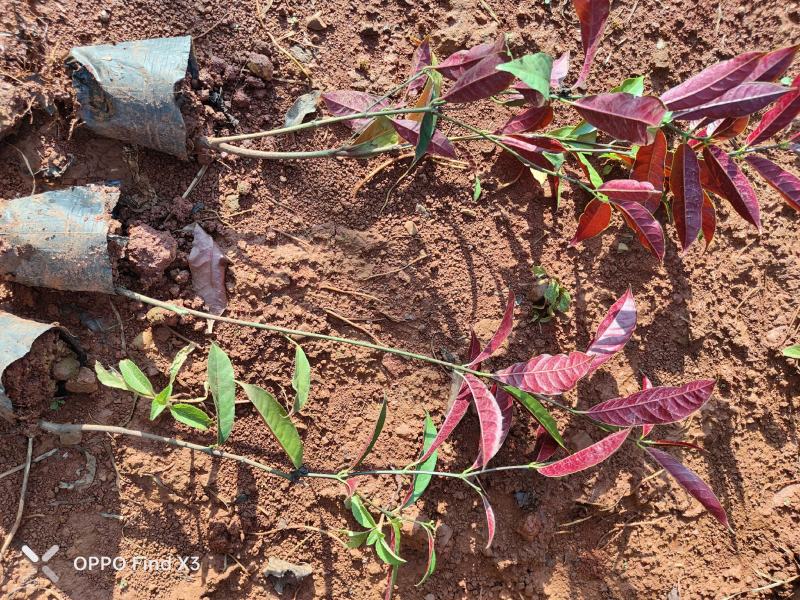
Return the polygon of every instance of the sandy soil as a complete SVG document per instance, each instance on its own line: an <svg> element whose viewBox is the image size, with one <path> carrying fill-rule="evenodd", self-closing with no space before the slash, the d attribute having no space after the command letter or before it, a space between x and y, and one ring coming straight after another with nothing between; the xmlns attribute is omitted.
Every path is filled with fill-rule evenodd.
<svg viewBox="0 0 800 600"><path fill-rule="evenodd" d="M522 299L510 344L494 360L495 366L525 359L534 353L584 348L609 304L631 284L639 305L639 328L624 351L564 400L580 407L636 390L641 372L662 386L710 376L720 382L709 406L686 424L660 430L662 437L697 442L707 454L677 453L711 483L730 515L733 533L724 532L694 501L628 447L601 468L561 480L509 473L484 480L499 520L495 544L487 552L480 500L453 481L434 481L418 509L439 524L439 572L421 588L414 587L425 565L422 547L411 536L396 597L435 600L466 598L719 598L779 581L793 580L747 598L798 597L800 476L796 417L800 374L778 351L788 338L800 294L798 217L756 177L765 231L760 235L726 207L720 208L718 238L706 254L698 243L682 257L673 228L660 266L619 222L601 237L578 248L567 247L586 197L567 189L560 210L527 175L499 193L492 189L516 176L516 167L486 147L470 148L487 191L478 203L472 202L472 172L427 162L380 207L403 165L385 170L355 195L350 192L378 161L257 162L229 157L214 163L190 197L196 212L175 202L195 177L199 165L96 137L72 125L71 88L61 64L71 46L192 33L199 64L218 76L242 132L277 126L296 97L310 90L289 61L274 48L256 16L260 5L267 29L304 58L318 88L381 91L406 78L413 37L431 33L440 55L509 31L514 48L581 55L579 30L568 4L488 0L500 23L478 2L316 2L102 1L10 2L0 24L22 38L1 37L0 77L9 83L26 74L40 74L43 109L27 115L8 141L28 157L34 170L72 163L59 177L37 177L37 188L122 179L121 223L169 231L177 241L176 260L148 294L200 308L186 272L191 236L182 229L198 218L230 256L228 314L354 338L363 335L324 312L331 310L358 321L382 342L425 353L464 355L470 325L485 341L498 322L509 287ZM385 571L369 552L342 549L325 536L300 530L258 535L287 524L334 528L353 526L336 487L314 481L294 486L232 463L153 444L95 434L33 466L25 518L3 563L0 593L15 598L129 599L260 598L380 598ZM647 88L657 93L710 63L748 49L767 49L797 42L800 12L792 2L622 0L613 4L611 22L593 71L592 90L606 90L631 75L649 73ZM419 451L418 425L427 409L439 423L446 405L450 380L442 370L329 343L305 341L314 372L311 400L301 428L309 466L334 470L362 447L385 390L389 399L388 423L368 465L404 465ZM0 289L2 307L28 317L59 322L79 337L92 362L113 363L128 355L162 383L171 357L185 342L163 326L149 324L146 306L101 295L60 293L4 284ZM217 323L210 335L204 322L184 318L172 329L206 348L213 339L229 352L240 379L290 393L293 350L282 337ZM148 422L148 407L121 392L105 389L69 398L61 409L44 413L52 421L112 423L209 444L211 438L167 421ZM88 555L165 557L198 556L203 570L193 574L136 570L75 572L72 559ZM568 315L541 326L531 324L531 267L541 263L573 293L574 303ZM241 406L229 450L288 468L287 461L251 407ZM0 146L0 197L30 194L29 171L15 148ZM471 414L440 454L440 464L452 469L468 467L477 444L477 419ZM270 556L313 565L314 576L279 593L260 573ZM497 464L531 459L534 423L520 412ZM292 149L330 146L348 134L338 127L253 146ZM14 522L21 474L0 479L0 537ZM24 542L41 554L54 543L62 548L49 564L61 577L55 585L36 572L19 550ZM0 429L0 472L25 461L25 437ZM240 73L251 51L271 57L274 79L260 87ZM179 379L180 391L200 395L205 353L196 351ZM598 435L589 424L558 417L571 445L582 447ZM398 495L399 482L385 477L362 483L363 491L387 503ZM486 103L463 113L475 122L501 124L510 113ZM63 489L86 473L89 455L97 461L93 484ZM38 435L34 457L58 446L58 438ZM308 31L306 18L319 11L327 29ZM135 290L145 288L133 272L122 270L122 282ZM375 295L374 302L331 291L330 286ZM395 274L366 279L408 264L425 251L427 258ZM562 109L557 119L566 124L575 118Z"/></svg>

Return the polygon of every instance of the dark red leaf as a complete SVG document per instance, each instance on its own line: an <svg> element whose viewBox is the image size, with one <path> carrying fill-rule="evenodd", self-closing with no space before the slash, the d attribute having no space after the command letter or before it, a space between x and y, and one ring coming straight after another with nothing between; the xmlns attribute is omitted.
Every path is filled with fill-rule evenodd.
<svg viewBox="0 0 800 600"><path fill-rule="evenodd" d="M492 507L484 493L480 494L482 500L487 523L487 541L486 548L489 548L492 544L496 528L496 518Z"/></svg>
<svg viewBox="0 0 800 600"><path fill-rule="evenodd" d="M645 449L657 463L675 478L682 487L697 500L725 527L729 527L727 514L713 491L699 476L668 453L654 448Z"/></svg>
<svg viewBox="0 0 800 600"><path fill-rule="evenodd" d="M666 112L666 108L658 98L646 96L639 97L626 93L607 93L591 96L587 96L576 101L572 105L588 123L617 139L624 140L640 145L648 145L653 143L655 139L655 128L660 124Z"/></svg>
<svg viewBox="0 0 800 600"><path fill-rule="evenodd" d="M639 203L646 206L646 204L654 199L660 199L661 192L655 189L653 185L648 181L640 181L632 179L617 179L604 182L597 190L608 196L611 201L630 201Z"/></svg>
<svg viewBox="0 0 800 600"><path fill-rule="evenodd" d="M548 477L560 477L572 474L594 466L604 461L617 451L631 432L628 428L616 432L589 446L565 458L537 470L539 473Z"/></svg>
<svg viewBox="0 0 800 600"><path fill-rule="evenodd" d="M432 64L432 60L433 56L430 45L430 37L426 36L418 46L412 55L411 71L410 75L413 76ZM410 83L407 89L407 94L413 94L420 91L424 88L427 78L425 77L419 77Z"/></svg>
<svg viewBox="0 0 800 600"><path fill-rule="evenodd" d="M707 135L719 140L722 139L729 139L737 136L746 130L750 120L750 116L742 116L744 117L728 118L715 121L708 125L707 130Z"/></svg>
<svg viewBox="0 0 800 600"><path fill-rule="evenodd" d="M389 108L390 104L388 99L380 100L380 97L365 92L350 90L341 90L339 91L327 92L322 94L322 98L329 112L335 116L344 116L352 114L364 112L368 110L377 111L383 110ZM369 123L372 119L366 118L344 121L343 124L352 129L357 130L361 129Z"/></svg>
<svg viewBox="0 0 800 600"><path fill-rule="evenodd" d="M525 134L515 134L511 135L505 135L499 140L505 145L510 147L526 158L528 158L533 155L539 155L543 152L559 153L565 151L563 144L557 140L540 136Z"/></svg>
<svg viewBox="0 0 800 600"><path fill-rule="evenodd" d="M480 346L480 342L474 331L471 331L470 344L468 350L468 358L470 362L479 355L481 350ZM477 365L473 363L476 367L477 369Z"/></svg>
<svg viewBox="0 0 800 600"><path fill-rule="evenodd" d="M765 180L771 186L776 189L791 207L800 212L800 178L793 174L784 170L780 167L765 157L754 154L749 154L745 159Z"/></svg>
<svg viewBox="0 0 800 600"><path fill-rule="evenodd" d="M747 82L734 87L718 97L705 104L687 110L674 113L673 118L677 120L692 120L704 118L714 119L740 117L749 115L760 110L789 92L790 88L766 82Z"/></svg>
<svg viewBox="0 0 800 600"><path fill-rule="evenodd" d="M591 369L596 369L624 347L631 337L636 327L637 321L637 311L634 297L630 288L612 305L604 318L599 325L594 337L585 354L595 357Z"/></svg>
<svg viewBox="0 0 800 600"><path fill-rule="evenodd" d="M558 88L562 85L563 81L568 73L570 64L570 53L568 49L558 58L553 61L550 77L550 84L552 88Z"/></svg>
<svg viewBox="0 0 800 600"><path fill-rule="evenodd" d="M654 424L644 424L642 427L642 433L641 437L643 438L648 436L654 427ZM647 376L643 374L642 379L642 390L647 390L652 388L653 386L651 382Z"/></svg>
<svg viewBox="0 0 800 600"><path fill-rule="evenodd" d="M536 356L524 363L517 363L494 375L497 380L534 394L553 395L560 394L574 387L577 382L591 370L593 357L582 352L574 351L568 354L561 354L555 355L543 354Z"/></svg>
<svg viewBox="0 0 800 600"><path fill-rule="evenodd" d="M602 38L610 10L610 0L573 0L573 4L580 23L582 43L585 55L584 62L578 80L574 85L578 88L585 88L587 79L591 69L592 63Z"/></svg>
<svg viewBox="0 0 800 600"><path fill-rule="evenodd" d="M634 180L648 182L659 192L664 190L664 168L667 151L667 141L663 132L659 129L652 144L639 147L630 177ZM650 212L654 214L660 203L660 196L644 204Z"/></svg>
<svg viewBox="0 0 800 600"><path fill-rule="evenodd" d="M540 463L549 460L557 450L559 446L558 443L543 426L539 425L535 434L536 438L533 452L534 458L534 462Z"/></svg>
<svg viewBox="0 0 800 600"><path fill-rule="evenodd" d="M609 226L612 213L612 209L610 204L593 198L587 205L580 216L577 230L573 238L569 244L573 246L583 241L599 234Z"/></svg>
<svg viewBox="0 0 800 600"><path fill-rule="evenodd" d="M753 145L770 138L787 127L800 112L800 74L792 82L792 86L793 90L782 97L778 101L773 107L764 114L761 120L753 131L746 137L746 145Z"/></svg>
<svg viewBox="0 0 800 600"><path fill-rule="evenodd" d="M548 105L540 107L532 107L510 118L509 121L496 133L503 134L510 134L527 132L540 130L546 127L552 122L554 115L552 107Z"/></svg>
<svg viewBox="0 0 800 600"><path fill-rule="evenodd" d="M218 315L224 311L227 305L227 298L225 282L226 267L228 262L224 254L212 237L207 234L199 224L195 224L193 231L193 240L192 247L187 259L192 277L192 286L195 292L201 297L211 313Z"/></svg>
<svg viewBox="0 0 800 600"><path fill-rule="evenodd" d="M513 316L515 305L515 297L513 291L509 291L507 302L503 317L498 328L482 352L467 365L472 368L475 364L480 363L494 354L506 340L510 334L513 326Z"/></svg>
<svg viewBox="0 0 800 600"><path fill-rule="evenodd" d="M670 189L673 195L672 212L674 221L682 247L684 251L695 241L701 229L702 221L703 193L701 185L699 163L694 151L684 143L679 145L674 154L671 170L670 181Z"/></svg>
<svg viewBox="0 0 800 600"><path fill-rule="evenodd" d="M498 401L483 382L472 375L464 373L464 380L471 393L479 419L481 433L480 440L480 452L474 467L481 468L487 464L500 449L510 426L512 400L507 393L505 405L501 407Z"/></svg>
<svg viewBox="0 0 800 600"><path fill-rule="evenodd" d="M642 244L660 260L658 261L663 261L665 248L663 231L660 224L644 206L638 202L634 201L617 200L611 199L612 204L622 212L626 222L637 234Z"/></svg>
<svg viewBox="0 0 800 600"><path fill-rule="evenodd" d="M461 420L468 410L471 393L467 385L462 383L455 400L446 413L444 422L439 429L435 438L426 452L418 459L417 463L422 463L430 457L449 436Z"/></svg>
<svg viewBox="0 0 800 600"><path fill-rule="evenodd" d="M703 152L705 163L719 188L720 195L730 202L736 212L746 220L761 230L760 211L758 200L750 183L736 164L725 151L713 145L704 147Z"/></svg>
<svg viewBox="0 0 800 600"><path fill-rule="evenodd" d="M746 80L754 71L758 65L758 61L765 54L762 52L748 52L725 61L720 62L707 68L679 85L672 88L660 96L667 108L673 111L692 108L709 102Z"/></svg>
<svg viewBox="0 0 800 600"><path fill-rule="evenodd" d="M449 139L437 129L434 132L427 149L427 153L454 159L457 157L456 151ZM412 145L416 146L419 140L419 135L421 124L420 122L408 119L390 119L394 128L401 137Z"/></svg>
<svg viewBox="0 0 800 600"><path fill-rule="evenodd" d="M706 251L713 240L716 228L716 215L715 208L708 194L704 192L702 215L702 230Z"/></svg>
<svg viewBox="0 0 800 600"><path fill-rule="evenodd" d="M488 98L506 89L512 83L514 76L510 73L497 70L497 66L506 62L509 58L504 54L493 53L484 58L461 75L454 84L442 98L448 102L453 103L466 103Z"/></svg>
<svg viewBox="0 0 800 600"><path fill-rule="evenodd" d="M586 414L596 420L607 424L626 427L649 424L664 424L680 421L703 406L708 401L717 383L713 380L698 380L677 387L665 386L648 388L625 397L612 399L598 404L590 408Z"/></svg>
<svg viewBox="0 0 800 600"><path fill-rule="evenodd" d="M787 47L769 52L759 59L754 70L748 78L757 81L768 81L773 82L778 80L787 70L791 64L800 48L800 44Z"/></svg>
<svg viewBox="0 0 800 600"><path fill-rule="evenodd" d="M449 56L435 67L444 77L453 80L457 80L469 69L488 56L494 54L499 54L504 51L505 43L504 35L501 34L494 42L484 43L467 50L460 50L454 53Z"/></svg>
<svg viewBox="0 0 800 600"><path fill-rule="evenodd" d="M700 172L700 177L702 186L705 191L713 193L723 198L723 192L715 176L709 168L705 160L699 160Z"/></svg>

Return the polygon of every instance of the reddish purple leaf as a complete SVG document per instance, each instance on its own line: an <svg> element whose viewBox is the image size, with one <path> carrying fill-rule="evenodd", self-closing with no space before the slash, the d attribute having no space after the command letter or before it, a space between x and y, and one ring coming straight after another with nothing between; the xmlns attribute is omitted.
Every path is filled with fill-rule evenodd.
<svg viewBox="0 0 800 600"><path fill-rule="evenodd" d="M680 421L703 406L708 401L717 383L713 380L698 380L676 387L666 386L654 387L634 393L628 396L609 400L591 407L585 414L596 420L607 424L626 427L649 424L664 424Z"/></svg>
<svg viewBox="0 0 800 600"><path fill-rule="evenodd" d="M480 454L474 466L480 469L489 462L499 450L510 425L511 408L512 404L511 399L506 402L507 406L501 407L497 400L483 382L472 375L464 373L464 380L471 393L479 419L481 433L480 448Z"/></svg>
<svg viewBox="0 0 800 600"><path fill-rule="evenodd" d="M633 167L630 175L631 179L650 183L654 189L660 192L664 190L664 169L667 151L667 141L663 132L659 129L652 144L639 147ZM645 203L646 208L654 214L661 202L660 197L655 197Z"/></svg>
<svg viewBox="0 0 800 600"><path fill-rule="evenodd" d="M637 321L637 311L634 297L630 288L610 307L608 312L597 328L594 338L585 353L595 357L592 366L593 370L599 367L625 346L630 339L636 327Z"/></svg>
<svg viewBox="0 0 800 600"><path fill-rule="evenodd" d="M791 64L800 48L800 44L775 50L768 53L759 59L755 68L748 79L759 81L766 81L773 82L778 80L787 70Z"/></svg>
<svg viewBox="0 0 800 600"><path fill-rule="evenodd" d="M550 86L557 89L561 86L568 73L570 65L570 53L568 49L558 58L553 61L550 77Z"/></svg>
<svg viewBox="0 0 800 600"><path fill-rule="evenodd" d="M677 86L672 88L664 93L660 97L669 110L673 111L692 108L706 103L720 96L730 89L745 81L754 71L758 65L758 61L765 54L762 52L748 52L711 66Z"/></svg>
<svg viewBox="0 0 800 600"><path fill-rule="evenodd" d="M791 83L792 91L780 98L776 104L764 114L761 120L753 131L746 137L746 145L754 145L770 138L787 127L800 112L800 74Z"/></svg>
<svg viewBox="0 0 800 600"><path fill-rule="evenodd" d="M427 153L433 155L441 156L453 159L458 158L454 147L448 138L437 129L433 131L433 136L427 148ZM419 140L420 122L408 119L390 119L394 128L401 137L412 145L416 146Z"/></svg>
<svg viewBox="0 0 800 600"><path fill-rule="evenodd" d="M430 37L426 36L415 50L412 58L410 75L413 76L432 64L433 56L430 45ZM427 78L425 77L419 77L411 82L408 86L407 90L407 94L413 94L420 91L424 88Z"/></svg>
<svg viewBox="0 0 800 600"><path fill-rule="evenodd" d="M750 120L750 116L742 116L744 117L728 118L714 121L707 126L707 135L716 139L729 139L737 136L746 130Z"/></svg>
<svg viewBox="0 0 800 600"><path fill-rule="evenodd" d="M539 473L548 477L560 477L573 474L597 465L607 459L619 449L630 433L631 429L627 428L616 432L589 446L565 458L539 469Z"/></svg>
<svg viewBox="0 0 800 600"><path fill-rule="evenodd" d="M750 183L734 161L725 151L713 145L703 147L704 162L719 187L719 194L729 202L740 216L761 230L760 211L757 197Z"/></svg>
<svg viewBox="0 0 800 600"><path fill-rule="evenodd" d="M226 268L228 261L224 254L212 237L207 234L199 224L195 224L193 231L193 241L191 251L187 258L192 278L192 286L195 292L201 297L211 313L217 315L221 314L227 306L227 298L225 282Z"/></svg>
<svg viewBox="0 0 800 600"><path fill-rule="evenodd" d="M468 358L470 362L479 355L481 350L480 346L480 342L475 333L472 329L470 337L470 345L468 349Z"/></svg>
<svg viewBox="0 0 800 600"><path fill-rule="evenodd" d="M390 104L388 99L380 100L380 97L365 92L350 90L335 91L323 93L322 98L329 112L335 116L343 116L369 111L379 111L389 108ZM344 125L354 130L360 130L372 120L369 118L342 121Z"/></svg>
<svg viewBox="0 0 800 600"><path fill-rule="evenodd" d="M647 209L640 202L625 200L615 200L611 199L612 204L622 212L626 222L637 234L641 243L662 262L663 260L665 248L663 231L660 224Z"/></svg>
<svg viewBox="0 0 800 600"><path fill-rule="evenodd" d="M645 206L654 199L660 199L661 192L655 189L653 184L648 181L640 181L632 179L617 179L607 181L600 186L597 190L608 196L611 201L624 201L637 202Z"/></svg>
<svg viewBox="0 0 800 600"><path fill-rule="evenodd" d="M685 143L679 145L674 154L671 170L670 181L670 189L673 195L672 212L674 221L682 247L684 251L695 241L701 230L702 220L703 194L700 178L700 168L695 152Z"/></svg>
<svg viewBox="0 0 800 600"><path fill-rule="evenodd" d="M780 167L765 157L754 154L749 154L745 159L765 180L771 186L776 189L791 207L800 212L800 178L793 174L784 170Z"/></svg>
<svg viewBox="0 0 800 600"><path fill-rule="evenodd" d="M583 65L578 79L574 87L585 88L587 79L591 69L592 63L602 38L610 10L610 0L573 0L573 4L580 23L582 43L585 56Z"/></svg>
<svg viewBox="0 0 800 600"><path fill-rule="evenodd" d="M347 498L351 497L355 494L358 483L357 478L350 478L345 481L345 485L347 489Z"/></svg>
<svg viewBox="0 0 800 600"><path fill-rule="evenodd" d="M510 335L513 325L513 316L515 305L515 297L513 291L509 291L505 311L499 327L487 345L467 366L471 367L485 360L494 354Z"/></svg>
<svg viewBox="0 0 800 600"><path fill-rule="evenodd" d="M702 230L706 251L713 240L716 228L716 215L715 208L708 194L704 192L704 196L702 214Z"/></svg>
<svg viewBox="0 0 800 600"><path fill-rule="evenodd" d="M508 146L526 158L536 155L541 155L542 152L549 152L556 153L565 151L563 144L557 140L549 138L533 135L517 134L505 135L500 140L503 144Z"/></svg>
<svg viewBox="0 0 800 600"><path fill-rule="evenodd" d="M480 494L483 503L487 524L487 541L486 548L488 549L492 544L496 528L496 518L492 507L484 493Z"/></svg>
<svg viewBox="0 0 800 600"><path fill-rule="evenodd" d="M510 118L509 121L496 133L503 134L510 134L527 132L539 130L546 127L552 122L554 115L552 107L548 105L540 107L532 107Z"/></svg>
<svg viewBox="0 0 800 600"><path fill-rule="evenodd" d="M439 429L435 438L426 452L418 459L417 463L422 463L430 457L449 436L467 412L471 393L468 387L462 383L456 398L446 414L444 422Z"/></svg>
<svg viewBox="0 0 800 600"><path fill-rule="evenodd" d="M715 119L740 117L749 115L760 110L789 92L790 88L767 82L746 82L735 87L707 103L684 111L676 112L672 117L677 120L691 120L705 118Z"/></svg>
<svg viewBox="0 0 800 600"><path fill-rule="evenodd" d="M537 90L535 90L523 82L517 81L511 86L513 90L519 93L523 100L533 107L538 108L544 106L546 101L544 95ZM512 98L516 100L518 98Z"/></svg>
<svg viewBox="0 0 800 600"><path fill-rule="evenodd" d="M641 437L643 438L648 436L654 427L654 424L644 424L642 427L642 433ZM650 390L653 386L651 382L647 376L643 374L642 381L642 390Z"/></svg>
<svg viewBox="0 0 800 600"><path fill-rule="evenodd" d="M647 451L656 462L676 479L679 484L691 495L701 503L712 515L718 521L725 527L729 527L728 519L725 511L712 489L695 473L672 456L666 452L652 448L646 448Z"/></svg>
<svg viewBox="0 0 800 600"><path fill-rule="evenodd" d="M607 93L591 96L587 96L576 101L572 105L588 123L617 139L624 140L640 145L648 145L653 143L655 139L655 128L661 123L667 109L658 98L646 96L639 97L626 93Z"/></svg>
<svg viewBox="0 0 800 600"><path fill-rule="evenodd" d="M460 50L454 53L449 56L435 67L446 79L457 80L469 69L488 56L503 53L505 46L505 38L502 34L493 42L484 43L467 50Z"/></svg>
<svg viewBox="0 0 800 600"><path fill-rule="evenodd" d="M580 216L577 230L569 245L573 246L599 234L609 226L612 213L612 209L610 204L593 198L586 207Z"/></svg>
<svg viewBox="0 0 800 600"><path fill-rule="evenodd" d="M545 462L550 459L557 450L559 446L558 443L543 426L539 425L536 432L536 438L533 452L534 458L534 462L540 463Z"/></svg>
<svg viewBox="0 0 800 600"><path fill-rule="evenodd" d="M553 395L560 394L573 388L577 382L591 370L593 357L583 352L574 351L567 354L559 354L555 355L543 354L534 357L527 362L514 364L506 369L495 374L495 379L534 394Z"/></svg>
<svg viewBox="0 0 800 600"><path fill-rule="evenodd" d="M466 103L488 98L506 89L511 83L514 77L511 73L497 70L497 66L508 61L508 55L493 53L484 58L465 72L454 84L442 98L451 103Z"/></svg>

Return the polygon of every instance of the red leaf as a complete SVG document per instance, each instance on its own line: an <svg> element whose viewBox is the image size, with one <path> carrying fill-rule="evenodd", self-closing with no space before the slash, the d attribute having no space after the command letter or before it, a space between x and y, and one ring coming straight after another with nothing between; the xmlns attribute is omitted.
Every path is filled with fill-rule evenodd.
<svg viewBox="0 0 800 600"><path fill-rule="evenodd" d="M800 178L793 174L784 170L773 162L766 158L755 154L749 154L745 159L765 180L771 186L778 191L791 207L800 212Z"/></svg>
<svg viewBox="0 0 800 600"><path fill-rule="evenodd" d="M193 231L193 241L191 251L187 258L192 278L192 286L195 292L201 297L211 313L218 315L224 311L227 305L227 298L225 282L225 274L228 261L224 254L212 237L207 234L199 224L195 224Z"/></svg>
<svg viewBox="0 0 800 600"><path fill-rule="evenodd" d="M703 406L709 399L716 383L714 380L697 380L678 387L665 386L649 388L621 398L612 399L598 404L590 408L585 414L598 421L611 425L628 427L639 425L672 423L683 419Z"/></svg>
<svg viewBox="0 0 800 600"><path fill-rule="evenodd" d="M471 367L485 360L494 354L501 345L503 344L510 334L513 326L513 316L515 305L515 297L513 292L509 291L506 308L499 327L492 337L487 345L480 354L473 359L467 366Z"/></svg>
<svg viewBox="0 0 800 600"><path fill-rule="evenodd" d="M670 189L673 195L672 210L673 217L681 244L684 251L695 241L701 229L702 221L703 193L700 178L700 168L695 152L685 143L679 145L674 154L671 170L670 181Z"/></svg>
<svg viewBox="0 0 800 600"><path fill-rule="evenodd" d="M668 453L652 448L647 448L647 452L659 465L672 475L683 488L703 505L712 515L718 521L725 527L729 527L727 514L713 491L699 476Z"/></svg>
<svg viewBox="0 0 800 600"><path fill-rule="evenodd" d="M587 205L580 217L577 230L569 245L573 246L599 234L609 226L612 213L612 209L610 204L593 198Z"/></svg>
<svg viewBox="0 0 800 600"><path fill-rule="evenodd" d="M759 59L765 54L761 52L748 52L711 66L677 86L670 89L660 96L667 108L673 111L692 108L709 102L747 79L757 67Z"/></svg>
<svg viewBox="0 0 800 600"><path fill-rule="evenodd" d="M553 395L560 394L574 387L577 382L591 370L593 357L582 352L574 351L567 354L561 354L555 355L543 354L536 356L524 363L517 363L495 374L495 379L534 394Z"/></svg>
<svg viewBox="0 0 800 600"><path fill-rule="evenodd" d="M637 311L634 297L630 288L611 306L608 312L597 328L594 338L585 353L595 357L591 369L596 369L624 347L631 337L636 327L637 321Z"/></svg>
<svg viewBox="0 0 800 600"><path fill-rule="evenodd" d="M563 81L568 73L570 64L570 53L568 49L558 58L553 61L550 77L550 86L553 88L558 88L562 85Z"/></svg>
<svg viewBox="0 0 800 600"><path fill-rule="evenodd" d="M573 5L580 22L582 43L585 55L584 62L577 82L574 87L584 88L595 56L601 40L610 11L610 0L573 0Z"/></svg>
<svg viewBox="0 0 800 600"><path fill-rule="evenodd" d="M655 190L664 191L664 168L667 151L667 141L663 132L659 129L652 144L639 147L630 177L635 180L651 183ZM645 207L653 214L660 204L660 197L649 202Z"/></svg>
<svg viewBox="0 0 800 600"><path fill-rule="evenodd" d="M742 116L744 117L729 118L718 120L711 123L707 128L707 135L717 139L729 139L737 136L746 130L750 120L749 116Z"/></svg>
<svg viewBox="0 0 800 600"><path fill-rule="evenodd" d="M491 545L495 534L496 526L496 518L492 507L487 497L482 492L480 495L483 503L487 524L487 541L486 548L488 549Z"/></svg>
<svg viewBox="0 0 800 600"><path fill-rule="evenodd" d="M344 116L352 114L364 112L368 110L377 111L386 109L390 106L388 98L378 102L380 97L364 92L349 90L341 90L323 93L322 98L325 103L328 110L333 116ZM369 118L357 119L345 121L342 123L353 130L360 130L372 120Z"/></svg>
<svg viewBox="0 0 800 600"><path fill-rule="evenodd" d="M536 437L533 454L534 456L534 462L540 463L549 460L557 450L559 446L557 442L547 431L543 426L539 425L536 432Z"/></svg>
<svg viewBox="0 0 800 600"><path fill-rule="evenodd" d="M344 481L348 492L347 497L351 497L355 494L358 483L357 478L350 478Z"/></svg>
<svg viewBox="0 0 800 600"><path fill-rule="evenodd" d="M471 374L465 373L463 376L473 398L479 419L481 435L479 456L475 463L474 467L481 468L491 460L501 447L510 424L512 402L511 397L507 395L508 400L502 408L497 400L483 382Z"/></svg>
<svg viewBox="0 0 800 600"><path fill-rule="evenodd" d="M760 110L789 92L790 88L766 82L748 82L739 85L729 90L720 96L705 104L684 111L676 112L672 117L677 120L692 120L704 118L714 119L740 117L749 115Z"/></svg>
<svg viewBox="0 0 800 600"><path fill-rule="evenodd" d="M563 144L557 140L549 138L533 135L517 134L511 135L503 135L500 141L505 145L510 147L526 158L546 152L556 153L565 151Z"/></svg>
<svg viewBox="0 0 800 600"><path fill-rule="evenodd" d="M792 82L792 86L793 90L782 97L778 101L771 109L764 114L761 120L753 131L746 137L746 145L753 145L770 138L787 127L800 112L800 74Z"/></svg>
<svg viewBox="0 0 800 600"><path fill-rule="evenodd" d="M552 122L554 115L552 107L548 105L540 107L532 107L510 118L509 121L496 133L503 134L509 134L520 133L539 130L545 128Z"/></svg>
<svg viewBox="0 0 800 600"><path fill-rule="evenodd" d="M435 67L444 77L453 80L457 80L469 69L488 56L494 54L498 54L504 51L505 43L505 38L502 34L493 42L484 43L467 50L460 50L454 53L449 56Z"/></svg>
<svg viewBox="0 0 800 600"><path fill-rule="evenodd" d="M665 248L663 231L659 223L643 205L635 201L616 200L612 199L612 204L621 211L628 225L636 232L639 237L640 242L660 260L658 261L663 261Z"/></svg>
<svg viewBox="0 0 800 600"><path fill-rule="evenodd" d="M497 66L506 62L509 58L504 54L493 53L484 58L461 75L455 83L442 98L450 103L460 103L471 102L487 98L496 94L507 88L513 80L514 76L510 73L497 70Z"/></svg>
<svg viewBox="0 0 800 600"><path fill-rule="evenodd" d="M539 473L548 477L561 477L575 473L597 465L607 459L619 449L630 433L631 429L624 429L614 433L591 445L565 458L539 469Z"/></svg>
<svg viewBox="0 0 800 600"><path fill-rule="evenodd" d="M642 427L642 432L641 437L643 438L648 436L654 427L654 424L644 424ZM642 390L650 390L653 386L651 382L647 376L643 374L642 381Z"/></svg>
<svg viewBox="0 0 800 600"><path fill-rule="evenodd" d="M657 127L661 122L666 112L666 108L658 98L645 96L639 97L626 93L608 93L591 96L587 96L576 101L572 105L588 123L617 139L641 145L648 145L653 143L655 139L655 131L648 129Z"/></svg>
<svg viewBox="0 0 800 600"><path fill-rule="evenodd" d="M787 47L769 52L759 59L755 68L749 78L756 81L777 81L787 70L794 59L796 54L800 48L800 44Z"/></svg>
<svg viewBox="0 0 800 600"><path fill-rule="evenodd" d="M411 76L415 75L421 71L422 69L431 65L433 56L430 46L430 37L426 36L418 46L414 52L411 64ZM407 90L408 95L421 91L424 87L427 80L427 77L419 77L409 84Z"/></svg>
<svg viewBox="0 0 800 600"><path fill-rule="evenodd" d="M475 333L472 329L470 339L470 345L468 349L468 359L471 361L480 354L481 349L480 346L480 342Z"/></svg>
<svg viewBox="0 0 800 600"><path fill-rule="evenodd" d="M632 179L616 179L607 181L600 186L597 190L607 195L612 201L627 201L636 202L646 206L646 204L654 199L660 199L661 192L654 189L654 187L649 181L639 181Z"/></svg>
<svg viewBox="0 0 800 600"><path fill-rule="evenodd" d="M427 151L428 154L441 156L454 159L457 157L456 151L449 139L445 136L437 129L433 131L433 136L429 144ZM390 119L394 128L401 137L412 145L416 146L419 140L420 122L408 119Z"/></svg>
<svg viewBox="0 0 800 600"><path fill-rule="evenodd" d="M708 194L704 192L702 215L702 230L706 251L713 240L716 228L716 215L715 208Z"/></svg>
<svg viewBox="0 0 800 600"><path fill-rule="evenodd" d="M705 163L719 187L720 195L730 202L736 212L746 220L761 230L760 211L758 200L750 183L736 164L725 151L713 145L704 147L703 152Z"/></svg>
<svg viewBox="0 0 800 600"><path fill-rule="evenodd" d="M421 463L428 459L449 436L465 415L469 407L470 391L466 384L462 384L456 398L446 414L444 422L439 429L435 438L426 452L416 462Z"/></svg>
<svg viewBox="0 0 800 600"><path fill-rule="evenodd" d="M705 160L699 160L700 170L700 177L702 186L705 191L713 193L723 198L723 192L715 176L709 168Z"/></svg>
<svg viewBox="0 0 800 600"><path fill-rule="evenodd" d="M511 86L529 105L535 108L541 108L545 103L544 95L540 92L532 88L523 82L518 81Z"/></svg>

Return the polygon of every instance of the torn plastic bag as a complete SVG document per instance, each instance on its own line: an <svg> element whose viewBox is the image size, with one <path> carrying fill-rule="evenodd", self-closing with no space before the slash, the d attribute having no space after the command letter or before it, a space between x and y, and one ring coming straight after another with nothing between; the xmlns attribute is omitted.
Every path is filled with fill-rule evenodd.
<svg viewBox="0 0 800 600"><path fill-rule="evenodd" d="M109 249L108 234L112 219L111 213L119 199L119 188L110 186L87 185L18 198L0 201L0 273L5 279L27 285L63 290L114 293L114 269Z"/></svg>
<svg viewBox="0 0 800 600"><path fill-rule="evenodd" d="M196 77L197 69L192 52L191 36L123 42L118 44L77 47L71 50L66 64L72 69L72 79L80 109L80 116L89 129L100 135L134 143L187 159L187 130L176 97L176 86L184 80L188 69Z"/></svg>

